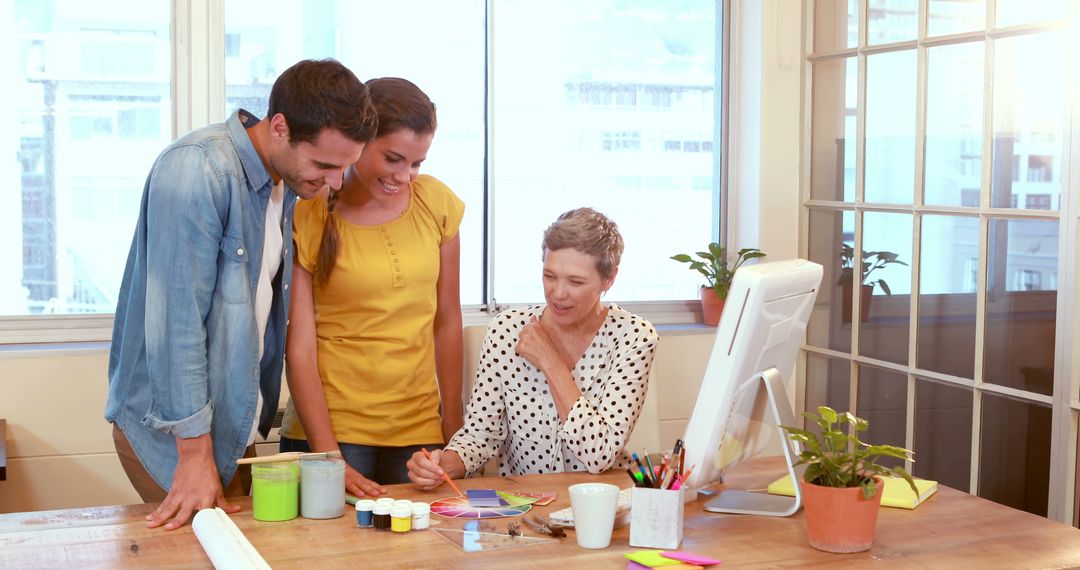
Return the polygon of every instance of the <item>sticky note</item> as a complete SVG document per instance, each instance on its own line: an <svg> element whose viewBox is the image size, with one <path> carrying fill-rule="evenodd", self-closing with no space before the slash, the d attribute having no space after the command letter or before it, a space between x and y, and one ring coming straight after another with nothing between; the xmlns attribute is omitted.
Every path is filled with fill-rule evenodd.
<svg viewBox="0 0 1080 570"><path fill-rule="evenodd" d="M721 564L721 560L714 559L704 556L688 552L666 551L661 553L661 556L695 565L705 566Z"/></svg>
<svg viewBox="0 0 1080 570"><path fill-rule="evenodd" d="M500 497L495 490L487 489L470 489L466 491L468 501L470 506L475 507L498 507L508 504Z"/></svg>
<svg viewBox="0 0 1080 570"><path fill-rule="evenodd" d="M654 567L682 565L681 561L665 557L661 555L661 551L657 550L642 550L623 554L624 557L636 563L650 568Z"/></svg>

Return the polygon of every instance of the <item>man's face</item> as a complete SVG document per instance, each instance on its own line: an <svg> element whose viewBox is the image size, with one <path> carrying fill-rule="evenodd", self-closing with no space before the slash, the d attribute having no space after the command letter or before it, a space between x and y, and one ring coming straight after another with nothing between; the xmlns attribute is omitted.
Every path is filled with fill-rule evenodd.
<svg viewBox="0 0 1080 570"><path fill-rule="evenodd" d="M345 169L358 160L365 144L354 141L346 137L336 129L324 129L313 142L288 143L288 130L283 116L279 114L271 119L271 130L273 134L273 150L267 154L272 168L294 192L304 199L313 198L328 187L336 189L340 187Z"/></svg>

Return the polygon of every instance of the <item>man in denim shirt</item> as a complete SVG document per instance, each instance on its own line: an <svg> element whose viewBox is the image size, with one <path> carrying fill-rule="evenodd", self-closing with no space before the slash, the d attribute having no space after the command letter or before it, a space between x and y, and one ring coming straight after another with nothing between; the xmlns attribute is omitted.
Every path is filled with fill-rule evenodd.
<svg viewBox="0 0 1080 570"><path fill-rule="evenodd" d="M291 234L293 208L296 198L312 198L328 187L339 188L345 169L358 159L365 143L373 138L378 121L365 86L346 68L334 60L302 61L287 69L272 86L266 119L260 121L242 109L224 122L195 130L168 146L155 162L145 184L139 219L127 261L115 317L109 366L109 392L104 416L112 423L116 448L130 480L145 501L162 503L147 519L149 527L178 528L202 508L217 506L233 513L240 508L226 501L225 494L247 494L238 482L236 460L251 448L257 427L265 436L278 407L292 259Z"/></svg>

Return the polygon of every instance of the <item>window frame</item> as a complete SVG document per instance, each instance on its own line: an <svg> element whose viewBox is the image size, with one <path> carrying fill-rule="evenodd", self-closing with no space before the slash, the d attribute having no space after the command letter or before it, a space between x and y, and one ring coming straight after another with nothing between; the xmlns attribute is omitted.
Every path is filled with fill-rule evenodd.
<svg viewBox="0 0 1080 570"><path fill-rule="evenodd" d="M1050 472L1047 518L1064 522L1080 521L1080 472L1077 468L1080 415L1080 357L1072 349L1080 340L1080 317L1077 313L1080 285L1076 272L1080 266L1080 246L1074 238L1080 231L1080 108L1075 96L1080 83L1078 32L1080 28L1080 6L1070 1L1064 24L1040 22L997 28L995 18L997 0L986 0L986 22L980 31L934 36L928 34L928 0L917 0L918 28L916 39L892 43L868 44L868 0L858 0L859 37L856 47L815 52L813 35L817 2L810 3L805 15L804 101L802 215L800 252L805 258L810 246L808 217L811 211L854 212L856 244L862 244L863 214L870 212L901 212L914 217L911 304L909 314L909 355L906 364L896 364L859 355L858 327L854 331L849 352L804 344L805 354L850 362L851 368L849 409L855 410L859 367L867 365L907 375L908 393L905 416L906 448L914 446L915 386L920 379L971 389L973 399L970 486L966 491L976 493L979 482L980 426L983 394L1006 397L1031 404L1049 405L1052 413ZM917 345L921 234L921 220L923 215L959 215L976 216L980 221L980 258L988 259L987 228L991 220L1042 219L1059 223L1054 382L1051 396L984 382L982 373L987 306L987 263L978 263L975 363L974 381L918 368L914 350ZM1002 39L1057 30L1065 33L1068 52L1064 62L1074 93L1066 98L1062 150L1060 203L1058 210L1006 208L991 207L990 192L993 149L993 103L994 43ZM979 206L960 207L925 205L925 151L928 48L974 41L985 41L983 91L982 170ZM864 202L867 56L911 48L917 52L915 163L915 190L911 206ZM812 198L810 177L813 80L813 64L853 56L858 64L856 187L853 203ZM806 377L799 375L797 407L805 409ZM859 295L854 295L852 312L858 314Z"/></svg>

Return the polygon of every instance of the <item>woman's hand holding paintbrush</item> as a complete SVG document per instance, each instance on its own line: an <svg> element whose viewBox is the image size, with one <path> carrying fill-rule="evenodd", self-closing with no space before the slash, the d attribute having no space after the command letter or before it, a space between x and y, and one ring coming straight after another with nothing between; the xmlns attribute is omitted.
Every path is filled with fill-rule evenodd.
<svg viewBox="0 0 1080 570"><path fill-rule="evenodd" d="M423 449L419 452L414 453L407 464L409 470L408 477L418 489L425 490L431 490L446 482L460 496L465 496L453 481L452 475L460 477L465 474L464 464L458 454L453 451L436 450L432 452Z"/></svg>

